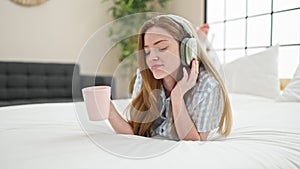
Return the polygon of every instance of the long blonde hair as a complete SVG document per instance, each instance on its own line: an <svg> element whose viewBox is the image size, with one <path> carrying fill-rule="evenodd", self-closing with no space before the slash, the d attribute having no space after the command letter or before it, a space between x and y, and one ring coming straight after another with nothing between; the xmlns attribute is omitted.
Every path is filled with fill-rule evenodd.
<svg viewBox="0 0 300 169"><path fill-rule="evenodd" d="M147 66L145 59L144 46L144 36L147 30L152 27L159 27L164 29L170 33L173 38L177 40L180 44L182 39L188 36L187 32L185 31L183 27L168 16L161 15L153 18L150 20L144 23L140 30L138 37L138 64L140 68L143 81L141 90L133 100L132 99L131 106L127 109L129 112L129 119L128 120L133 130L134 134L149 137L151 137L151 134L154 130L154 122L156 118L160 116L159 107L159 97L160 95L152 91L161 90L162 84L162 79L155 79L152 73ZM202 50L200 46L200 42L198 38L197 39L198 47L198 55L199 65L203 65L206 71L210 73L218 82L220 86L223 95L224 103L224 107L222 115L219 123L219 127L218 131L221 135L226 136L230 134L232 123L231 107L230 104L227 91L223 82L219 74L210 61L207 56ZM193 33L194 37L197 37L198 37L196 31L192 25L186 20L183 18L181 19L189 26Z"/></svg>

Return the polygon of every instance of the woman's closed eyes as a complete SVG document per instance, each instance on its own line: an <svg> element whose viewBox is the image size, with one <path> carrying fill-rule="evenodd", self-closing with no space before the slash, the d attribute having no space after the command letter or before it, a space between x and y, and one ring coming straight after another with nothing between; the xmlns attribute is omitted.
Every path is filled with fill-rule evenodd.
<svg viewBox="0 0 300 169"><path fill-rule="evenodd" d="M168 46L160 48L158 48L159 53L160 52L163 52L167 50L168 48ZM151 51L149 50L144 50L145 54L145 56L151 55L150 54Z"/></svg>

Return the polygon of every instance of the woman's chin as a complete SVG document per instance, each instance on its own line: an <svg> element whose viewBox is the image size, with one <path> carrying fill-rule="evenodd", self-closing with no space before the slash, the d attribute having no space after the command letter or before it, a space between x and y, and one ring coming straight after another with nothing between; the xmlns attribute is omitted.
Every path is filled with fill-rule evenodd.
<svg viewBox="0 0 300 169"><path fill-rule="evenodd" d="M162 79L168 75L164 72L162 71L154 71L156 72L152 72L155 79Z"/></svg>
<svg viewBox="0 0 300 169"><path fill-rule="evenodd" d="M154 78L158 80L161 79L165 78L163 77L165 76L158 75L154 75Z"/></svg>

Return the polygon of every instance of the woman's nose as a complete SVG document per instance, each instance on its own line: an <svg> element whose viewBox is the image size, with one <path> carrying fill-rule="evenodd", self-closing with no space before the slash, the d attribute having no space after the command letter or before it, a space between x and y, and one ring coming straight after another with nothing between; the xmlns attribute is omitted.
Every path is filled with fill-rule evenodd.
<svg viewBox="0 0 300 169"><path fill-rule="evenodd" d="M159 57L156 51L154 49L152 52L151 50L150 56L150 60L153 61L158 61L159 59Z"/></svg>

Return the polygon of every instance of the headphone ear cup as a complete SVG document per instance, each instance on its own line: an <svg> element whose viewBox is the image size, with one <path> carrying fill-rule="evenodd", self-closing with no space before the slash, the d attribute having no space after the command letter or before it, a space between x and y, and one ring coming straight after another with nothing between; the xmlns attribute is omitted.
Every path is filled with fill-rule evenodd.
<svg viewBox="0 0 300 169"><path fill-rule="evenodd" d="M186 44L189 39L190 38L185 38L181 41L180 50L180 54L181 62L183 66L189 66L188 62L187 64L186 55Z"/></svg>
<svg viewBox="0 0 300 169"><path fill-rule="evenodd" d="M186 41L185 48L185 59L188 66L189 66L193 59L194 58L197 56L197 40L194 38L187 38L188 40Z"/></svg>

